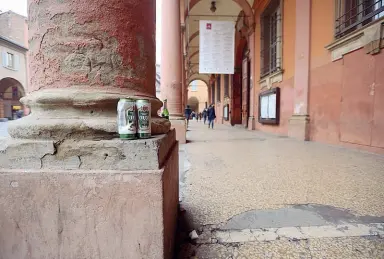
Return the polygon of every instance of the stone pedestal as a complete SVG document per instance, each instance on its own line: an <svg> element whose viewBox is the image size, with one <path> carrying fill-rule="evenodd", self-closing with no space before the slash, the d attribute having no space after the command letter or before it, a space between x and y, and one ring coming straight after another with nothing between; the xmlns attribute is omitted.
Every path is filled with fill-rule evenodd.
<svg viewBox="0 0 384 259"><path fill-rule="evenodd" d="M117 139L96 141L92 140L65 140L59 144L49 140L26 140L4 139L0 141L0 213L0 251L3 258L27 258L31 259L46 258L58 259L63 258L172 258L174 235L176 227L178 196L178 145L175 139L175 131L171 131L167 134L144 140L124 141Z"/></svg>
<svg viewBox="0 0 384 259"><path fill-rule="evenodd" d="M49 0L39 1L29 0L30 93L21 101L31 109L31 115L8 124L11 138L0 140L0 253L2 258L54 259L105 258L113 259L128 258L172 259L178 200L178 146L174 130L170 131L170 122L156 115L162 104L155 96L155 0L79 0L65 1ZM152 104L152 139L124 141L117 138L117 101L127 97L146 98Z"/></svg>
<svg viewBox="0 0 384 259"><path fill-rule="evenodd" d="M181 144L185 144L186 142L186 133L187 127L185 119L172 119L171 117L170 121L173 129L175 129L176 133L176 140Z"/></svg>
<svg viewBox="0 0 384 259"><path fill-rule="evenodd" d="M293 115L289 120L289 125L288 136L291 137L301 140L306 141L310 140L309 139L309 116L307 115Z"/></svg>
<svg viewBox="0 0 384 259"><path fill-rule="evenodd" d="M248 118L248 130L255 130L255 118L256 117L252 116Z"/></svg>

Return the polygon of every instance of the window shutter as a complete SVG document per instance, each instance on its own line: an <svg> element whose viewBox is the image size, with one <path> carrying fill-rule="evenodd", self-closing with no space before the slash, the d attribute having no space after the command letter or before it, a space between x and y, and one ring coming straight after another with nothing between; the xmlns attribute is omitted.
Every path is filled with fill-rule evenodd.
<svg viewBox="0 0 384 259"><path fill-rule="evenodd" d="M2 63L3 67L7 67L8 66L8 62L7 53L8 52L4 51L2 53Z"/></svg>
<svg viewBox="0 0 384 259"><path fill-rule="evenodd" d="M19 55L16 55L15 53L14 58L14 69L18 71L20 67L20 60Z"/></svg>

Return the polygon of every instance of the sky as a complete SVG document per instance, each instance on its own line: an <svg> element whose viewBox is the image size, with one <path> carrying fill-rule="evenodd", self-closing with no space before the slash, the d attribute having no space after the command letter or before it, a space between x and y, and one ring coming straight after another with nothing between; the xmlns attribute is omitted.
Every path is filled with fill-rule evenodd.
<svg viewBox="0 0 384 259"><path fill-rule="evenodd" d="M16 13L20 14L24 16L27 16L27 0L0 0L0 10L3 12L10 10L11 10Z"/></svg>
<svg viewBox="0 0 384 259"><path fill-rule="evenodd" d="M20 14L24 16L27 16L27 0L0 0L0 10L3 12L10 10L16 13ZM156 63L160 64L161 58L160 52L161 46L161 29L160 25L161 13L161 1L157 0L156 3L156 23L157 21L156 28Z"/></svg>

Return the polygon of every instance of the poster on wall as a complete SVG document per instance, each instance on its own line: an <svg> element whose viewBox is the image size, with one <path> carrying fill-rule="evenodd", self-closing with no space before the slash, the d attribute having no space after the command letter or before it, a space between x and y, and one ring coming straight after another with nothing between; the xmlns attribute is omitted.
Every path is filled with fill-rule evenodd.
<svg viewBox="0 0 384 259"><path fill-rule="evenodd" d="M199 74L234 74L234 66L235 32L235 23L231 21L214 21L200 20L200 31L199 38L200 36L199 55Z"/></svg>
<svg viewBox="0 0 384 259"><path fill-rule="evenodd" d="M279 124L279 120L280 100L280 88L277 87L270 90L260 93L259 98L259 122L263 124Z"/></svg>

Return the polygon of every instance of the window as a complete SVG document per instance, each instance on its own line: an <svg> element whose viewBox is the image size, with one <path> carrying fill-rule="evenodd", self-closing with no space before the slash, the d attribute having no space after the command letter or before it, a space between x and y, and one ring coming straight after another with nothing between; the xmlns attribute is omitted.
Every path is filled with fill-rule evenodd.
<svg viewBox="0 0 384 259"><path fill-rule="evenodd" d="M337 14L335 32L335 38L340 38L347 34L384 16L384 0L338 0L336 14Z"/></svg>
<svg viewBox="0 0 384 259"><path fill-rule="evenodd" d="M2 54L2 63L3 67L15 70L18 70L19 68L19 56L9 52L5 51L3 51Z"/></svg>
<svg viewBox="0 0 384 259"><path fill-rule="evenodd" d="M224 76L224 97L229 97L229 75L227 74L225 75Z"/></svg>
<svg viewBox="0 0 384 259"><path fill-rule="evenodd" d="M7 53L7 66L10 68L14 68L14 55L11 53Z"/></svg>
<svg viewBox="0 0 384 259"><path fill-rule="evenodd" d="M263 13L261 17L261 57L261 78L270 74L281 70L281 41L282 37L281 30L281 21L280 0L272 0Z"/></svg>
<svg viewBox="0 0 384 259"><path fill-rule="evenodd" d="M217 78L217 82L216 80L217 84L217 101L220 102L221 100L221 75L218 75Z"/></svg>
<svg viewBox="0 0 384 259"><path fill-rule="evenodd" d="M193 81L191 84L191 91L197 91L197 81Z"/></svg>

